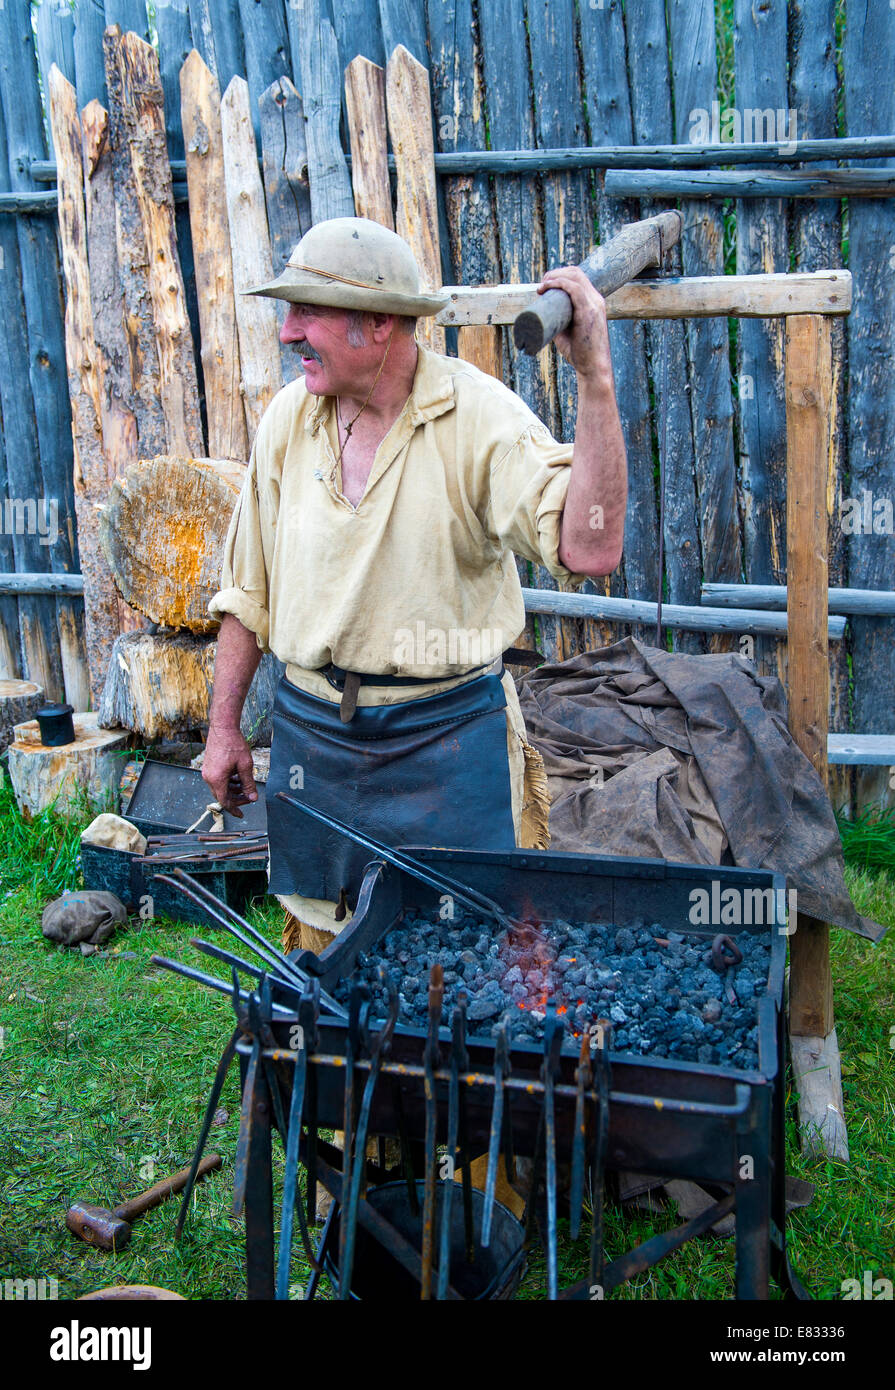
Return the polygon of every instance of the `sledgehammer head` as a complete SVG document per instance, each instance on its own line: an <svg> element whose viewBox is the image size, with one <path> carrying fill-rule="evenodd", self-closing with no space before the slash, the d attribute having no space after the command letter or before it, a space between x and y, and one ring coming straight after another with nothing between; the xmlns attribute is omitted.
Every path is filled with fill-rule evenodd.
<svg viewBox="0 0 895 1390"><path fill-rule="evenodd" d="M131 1224L111 1210L79 1200L68 1211L65 1218L68 1229L76 1236L89 1244L105 1250L121 1250L129 1241L132 1230Z"/></svg>

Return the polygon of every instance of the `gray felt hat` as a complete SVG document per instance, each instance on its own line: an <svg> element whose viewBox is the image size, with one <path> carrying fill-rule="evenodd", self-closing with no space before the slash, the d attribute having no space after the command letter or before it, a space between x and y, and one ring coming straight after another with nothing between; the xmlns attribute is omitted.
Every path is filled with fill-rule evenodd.
<svg viewBox="0 0 895 1390"><path fill-rule="evenodd" d="M395 233L369 219L345 217L326 220L313 226L296 245L282 273L273 281L247 289L244 293L268 296L292 302L412 316L434 316L449 303L449 295L421 293L418 266L408 243Z"/></svg>

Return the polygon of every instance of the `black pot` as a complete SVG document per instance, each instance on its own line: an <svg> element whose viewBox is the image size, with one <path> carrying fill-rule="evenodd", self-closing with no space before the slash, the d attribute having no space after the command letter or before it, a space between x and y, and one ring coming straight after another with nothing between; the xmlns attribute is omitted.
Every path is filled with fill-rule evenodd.
<svg viewBox="0 0 895 1390"><path fill-rule="evenodd" d="M75 733L73 719L73 708L70 704L50 703L36 710L36 718L39 725L42 745L46 747L61 746L75 742Z"/></svg>

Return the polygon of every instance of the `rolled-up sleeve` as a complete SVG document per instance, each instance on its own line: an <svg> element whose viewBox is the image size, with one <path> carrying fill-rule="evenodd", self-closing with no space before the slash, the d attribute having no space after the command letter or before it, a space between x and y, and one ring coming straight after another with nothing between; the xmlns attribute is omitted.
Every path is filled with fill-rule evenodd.
<svg viewBox="0 0 895 1390"><path fill-rule="evenodd" d="M265 554L263 525L258 493L257 456L253 451L241 492L232 516L225 544L221 576L221 587L209 603L208 614L219 619L228 612L236 617L243 626L255 634L259 648L264 652L269 651L269 572Z"/></svg>
<svg viewBox="0 0 895 1390"><path fill-rule="evenodd" d="M558 443L542 424L530 426L491 466L489 528L498 545L546 568L551 575L566 587L578 587L589 576L571 572L559 559L562 516L570 480L573 445Z"/></svg>

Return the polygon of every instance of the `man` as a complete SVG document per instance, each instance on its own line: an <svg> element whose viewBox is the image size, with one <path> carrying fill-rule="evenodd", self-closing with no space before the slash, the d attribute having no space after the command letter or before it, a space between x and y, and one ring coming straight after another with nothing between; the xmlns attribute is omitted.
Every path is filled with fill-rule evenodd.
<svg viewBox="0 0 895 1390"><path fill-rule="evenodd" d="M524 607L513 553L540 564L567 587L612 572L621 557L626 499L626 458L614 389L604 302L579 269L549 271L539 289L565 289L573 302L574 320L555 342L578 376L578 417L574 446L559 444L515 393L463 361L437 355L415 341L415 320L444 308L445 296L421 294L416 261L404 240L366 219L345 218L318 224L301 239L278 279L250 291L291 303L279 337L303 358L304 376L278 393L262 419L226 545L221 588L209 608L221 621L203 776L221 804L233 809L256 799L250 751L238 728L242 705L262 652L271 649L287 666L276 697L267 803L270 840L270 886L299 923L286 945L322 949L353 911L368 854L276 799L280 789L391 844L431 843L493 849L548 843L546 785L537 755L527 744L516 692L500 658L524 627Z"/></svg>

